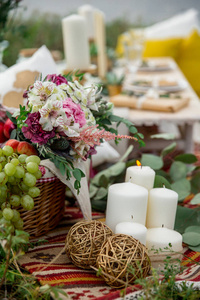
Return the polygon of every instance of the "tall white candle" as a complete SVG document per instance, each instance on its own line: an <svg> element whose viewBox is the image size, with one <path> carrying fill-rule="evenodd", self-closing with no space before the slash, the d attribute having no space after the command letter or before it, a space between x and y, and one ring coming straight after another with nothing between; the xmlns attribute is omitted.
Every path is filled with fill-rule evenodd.
<svg viewBox="0 0 200 300"><path fill-rule="evenodd" d="M107 66L106 47L106 42L105 23L105 17L102 11L96 10L95 13L95 40L97 48L97 57L98 69L98 73L99 77L104 78L106 78L105 77L107 70Z"/></svg>
<svg viewBox="0 0 200 300"><path fill-rule="evenodd" d="M88 4L87 4L79 7L78 10L79 15L84 16L86 20L87 34L89 40L92 39L94 39L95 35L95 25L94 18L95 8Z"/></svg>
<svg viewBox="0 0 200 300"><path fill-rule="evenodd" d="M76 69L77 70L86 70L89 68L90 64L89 41L88 41L86 25L86 21L84 17L79 15L72 15L68 17L67 17L62 20L62 25L63 37L65 56L67 63L67 69L72 70Z"/></svg>
<svg viewBox="0 0 200 300"><path fill-rule="evenodd" d="M147 219L146 224L147 228L162 227L163 224L165 228L174 229L175 218L176 214L178 199L178 195L175 191L165 188L155 188L149 191L149 196L147 212Z"/></svg>
<svg viewBox="0 0 200 300"><path fill-rule="evenodd" d="M148 248L149 252L153 252L152 248L160 250L159 249L165 250L164 249L165 247L169 248L169 252L171 248L171 250L179 252L182 251L182 235L179 233L173 230L166 228L162 227L164 228L155 228L147 229L146 246ZM173 245L171 246L173 247L169 247L169 244Z"/></svg>
<svg viewBox="0 0 200 300"><path fill-rule="evenodd" d="M138 223L132 222L120 222L122 223L118 223L115 228L115 234L120 233L124 234L129 235L138 240L143 244L146 245L146 240L147 228L143 225Z"/></svg>
<svg viewBox="0 0 200 300"><path fill-rule="evenodd" d="M117 224L121 222L126 222L133 221L145 225L146 217L147 206L148 196L148 190L143 187L127 182L125 183L114 184L109 187L108 194L106 213L106 224L114 231Z"/></svg>
<svg viewBox="0 0 200 300"><path fill-rule="evenodd" d="M151 168L148 166L130 166L132 167L128 167L126 171L125 181L128 182L130 182L129 181L133 183L144 187L148 189L149 190L153 188L155 176L155 171Z"/></svg>

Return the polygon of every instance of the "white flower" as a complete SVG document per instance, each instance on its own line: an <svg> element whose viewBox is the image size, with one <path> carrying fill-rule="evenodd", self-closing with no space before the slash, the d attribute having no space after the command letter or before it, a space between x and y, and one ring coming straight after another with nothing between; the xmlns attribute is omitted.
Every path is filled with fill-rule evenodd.
<svg viewBox="0 0 200 300"><path fill-rule="evenodd" d="M54 101L48 100L44 106L39 110L41 117L39 122L42 126L43 130L50 131L54 129L52 128L57 126L56 121L56 120L60 115L64 114L62 107L62 102L60 101Z"/></svg>

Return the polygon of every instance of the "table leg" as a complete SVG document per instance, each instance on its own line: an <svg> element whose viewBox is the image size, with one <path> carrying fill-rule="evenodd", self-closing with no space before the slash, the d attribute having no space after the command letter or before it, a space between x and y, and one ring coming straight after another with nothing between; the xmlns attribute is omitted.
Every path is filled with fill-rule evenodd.
<svg viewBox="0 0 200 300"><path fill-rule="evenodd" d="M193 124L186 124L185 127L185 153L194 153L194 149L193 134Z"/></svg>

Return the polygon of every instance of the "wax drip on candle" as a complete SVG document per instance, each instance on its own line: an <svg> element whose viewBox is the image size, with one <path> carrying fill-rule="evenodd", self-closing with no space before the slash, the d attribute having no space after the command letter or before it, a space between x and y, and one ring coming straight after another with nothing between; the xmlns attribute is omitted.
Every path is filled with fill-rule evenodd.
<svg viewBox="0 0 200 300"><path fill-rule="evenodd" d="M162 228L164 228L164 224L162 224Z"/></svg>
<svg viewBox="0 0 200 300"><path fill-rule="evenodd" d="M129 182L131 182L132 177L130 175Z"/></svg>
<svg viewBox="0 0 200 300"><path fill-rule="evenodd" d="M131 219L133 220L133 215L131 215Z"/></svg>
<svg viewBox="0 0 200 300"><path fill-rule="evenodd" d="M142 165L140 161L138 160L136 160L136 162L137 166L141 166L141 170L142 169Z"/></svg>

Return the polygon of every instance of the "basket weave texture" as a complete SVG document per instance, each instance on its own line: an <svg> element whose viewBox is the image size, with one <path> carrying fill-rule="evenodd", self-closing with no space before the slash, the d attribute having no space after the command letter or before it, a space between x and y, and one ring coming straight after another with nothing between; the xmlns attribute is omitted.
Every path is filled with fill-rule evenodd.
<svg viewBox="0 0 200 300"><path fill-rule="evenodd" d="M66 186L56 177L52 177L54 178L43 180L38 180L36 185L40 190L40 195L34 198L34 207L32 210L26 211L21 206L18 210L24 222L23 230L29 233L31 238L40 236L48 232L57 226L62 218L64 213L65 201L65 190Z"/></svg>

